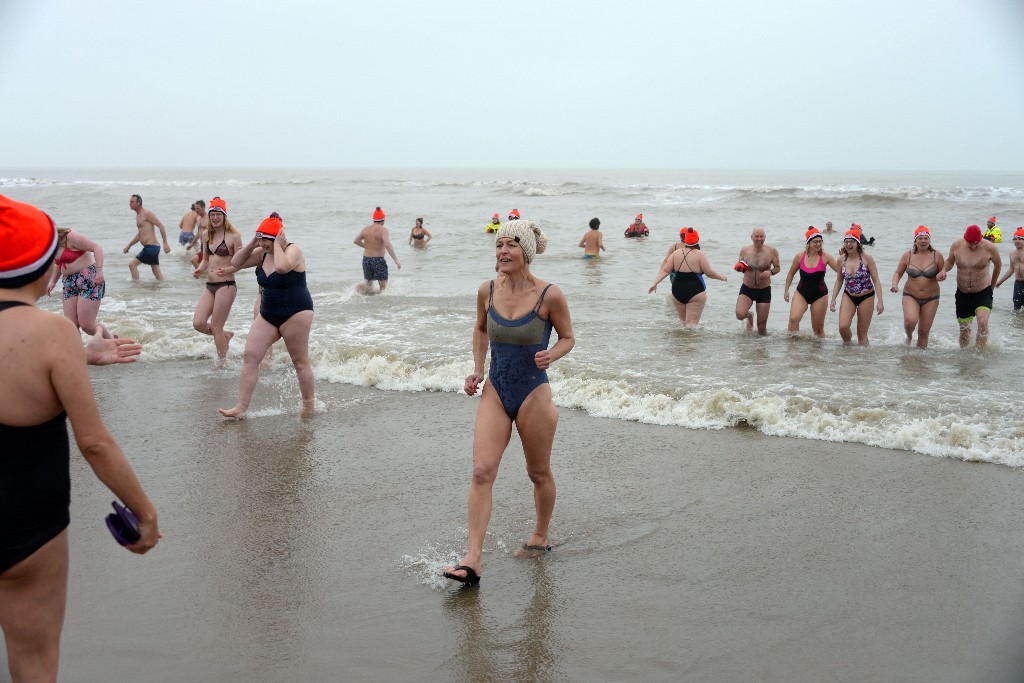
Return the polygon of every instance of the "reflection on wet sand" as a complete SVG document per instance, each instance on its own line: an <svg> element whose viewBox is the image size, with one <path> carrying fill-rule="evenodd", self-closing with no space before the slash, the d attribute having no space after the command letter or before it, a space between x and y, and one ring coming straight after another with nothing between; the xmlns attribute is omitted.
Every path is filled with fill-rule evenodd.
<svg viewBox="0 0 1024 683"><path fill-rule="evenodd" d="M557 654L567 646L561 638L558 618L567 614L563 606L559 607L559 597L549 576L548 560L537 558L522 561L530 564L530 580L526 585L532 594L521 612L504 606L519 604L505 595L498 599L489 599L486 587L457 587L447 596L443 605L443 611L450 624L450 629L458 634L458 648L448 662L454 680L469 680L481 682L502 681L546 681L563 680L567 677L559 670Z"/></svg>

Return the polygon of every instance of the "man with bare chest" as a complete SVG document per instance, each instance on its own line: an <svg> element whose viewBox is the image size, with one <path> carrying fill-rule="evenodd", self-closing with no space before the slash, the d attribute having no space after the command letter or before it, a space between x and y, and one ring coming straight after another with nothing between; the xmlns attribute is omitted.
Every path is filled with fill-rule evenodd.
<svg viewBox="0 0 1024 683"><path fill-rule="evenodd" d="M780 271L779 255L776 248L765 244L766 236L764 229L757 226L751 234L752 244L741 249L735 271L743 273L743 283L740 289L736 305L736 316L738 320L746 321L746 330L753 330L754 316L749 309L756 304L757 329L759 335L766 335L766 328L771 299L771 276Z"/></svg>
<svg viewBox="0 0 1024 683"><path fill-rule="evenodd" d="M1013 248L1010 253L1009 265L1005 274L996 284L996 288L1011 277L1015 277L1013 293L1013 303L1015 311L1020 311L1024 306L1024 227L1019 227L1014 233L1012 239Z"/></svg>
<svg viewBox="0 0 1024 683"><path fill-rule="evenodd" d="M365 282L355 286L358 292L364 294L373 294L372 283L376 279L381 293L387 287L389 276L387 263L384 257L385 252L390 255L396 266L400 271L401 267L389 238L389 233L384 224L385 220L385 214L379 205L373 213L372 218L373 222L362 229L353 242L364 250L362 263Z"/></svg>
<svg viewBox="0 0 1024 683"><path fill-rule="evenodd" d="M967 228L964 237L953 242L945 266L948 273L955 264L957 268L957 287L955 295L956 316L960 327L959 342L961 349L969 344L973 321L977 317L978 325L976 340L976 349L985 348L989 332L988 323L993 304L993 287L997 284L1001 266L1001 260L997 249L993 243L984 241L980 226L972 225ZM993 264L993 272L989 274L989 264Z"/></svg>
<svg viewBox="0 0 1024 683"><path fill-rule="evenodd" d="M126 255L134 244L141 243L142 248L129 264L132 280L139 281L138 264L143 263L151 266L155 278L160 281L164 279L159 264L159 258L160 248L155 235L155 227L159 228L162 239L164 252L169 253L170 249L165 228L152 211L143 208L141 197L136 194L131 196L130 203L130 208L136 212L137 233L123 250Z"/></svg>

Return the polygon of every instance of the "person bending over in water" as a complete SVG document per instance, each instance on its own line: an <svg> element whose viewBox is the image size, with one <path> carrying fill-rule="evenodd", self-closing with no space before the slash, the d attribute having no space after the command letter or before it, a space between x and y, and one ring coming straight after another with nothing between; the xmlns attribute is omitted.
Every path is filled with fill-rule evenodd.
<svg viewBox="0 0 1024 683"><path fill-rule="evenodd" d="M496 235L497 279L484 282L477 291L477 318L473 333L474 372L466 377L464 391L473 397L484 380L484 365L490 341L491 364L479 403L474 436L472 478L468 502L468 550L459 563L444 570L443 576L471 586L481 581L483 544L492 509L492 490L502 456L509 443L514 422L522 441L528 475L533 483L536 514L535 528L523 548L527 551L548 552L548 528L555 504L556 488L550 465L552 445L559 414L553 402L546 370L575 346L569 309L562 291L532 274L530 266L536 254L545 252L547 238L533 221L512 220L504 224ZM553 328L559 340L548 350L549 336Z"/></svg>
<svg viewBox="0 0 1024 683"><path fill-rule="evenodd" d="M97 322L98 311L105 293L104 254L101 245L68 228L58 228L58 253L47 290L48 296L59 279L63 276L63 314L80 329L90 335L100 334L108 339L114 336L106 327Z"/></svg>
<svg viewBox="0 0 1024 683"><path fill-rule="evenodd" d="M786 279L784 294L784 300L791 303L789 316L788 331L792 334L798 333L800 322L805 313L810 307L812 330L815 336L821 338L825 336L824 324L828 306L827 301L828 289L825 283L826 265L838 274L838 266L835 258L823 251L823 239L820 232L811 225L805 233L805 248L794 257ZM794 276L798 271L800 276L794 297L790 300L790 289Z"/></svg>
<svg viewBox="0 0 1024 683"><path fill-rule="evenodd" d="M61 632L64 623L69 568L70 462L67 421L71 422L78 448L98 478L137 516L140 538L126 548L142 555L154 547L160 538L156 512L125 456L103 422L93 394L80 334L66 318L36 308L36 302L47 290L52 263L58 249L58 233L49 217L37 208L0 195L0 241L5 245L0 267L0 365L0 437L4 444L0 465L0 626L4 634L9 672L13 681L57 681ZM100 340L111 351L123 340Z"/></svg>
<svg viewBox="0 0 1024 683"><path fill-rule="evenodd" d="M938 309L940 296L940 283L946 279L943 255L931 246L930 229L922 225L915 230L913 247L903 254L893 275L890 291L894 293L898 292L899 281L905 272L908 277L902 296L904 323L908 346L912 341L915 328L918 333L917 347L923 349L927 347L931 328Z"/></svg>
<svg viewBox="0 0 1024 683"><path fill-rule="evenodd" d="M649 294L656 292L657 286L665 277L672 275L672 300L680 320L689 327L698 326L707 298L704 276L727 282L727 277L718 274L711 267L699 244L699 233L691 227L683 227L680 232L683 247L670 253L660 268L659 273L649 290Z"/></svg>
<svg viewBox="0 0 1024 683"><path fill-rule="evenodd" d="M262 292L260 310L250 328L244 352L238 400L235 406L229 409L219 409L220 415L244 420L259 376L260 365L273 343L283 338L296 373L302 398L302 416L314 413L314 380L309 358L308 342L314 315L312 298L307 287L304 256L297 244L287 242L280 216L275 212L261 223L253 239L233 256L231 266L221 269L219 274L224 275L255 266L257 280Z"/></svg>

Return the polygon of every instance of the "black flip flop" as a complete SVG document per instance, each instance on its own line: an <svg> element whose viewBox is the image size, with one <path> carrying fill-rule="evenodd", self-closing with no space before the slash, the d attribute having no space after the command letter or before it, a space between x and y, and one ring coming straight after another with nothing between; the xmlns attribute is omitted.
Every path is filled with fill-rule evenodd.
<svg viewBox="0 0 1024 683"><path fill-rule="evenodd" d="M453 571L462 570L466 572L466 576L458 576L447 571L443 572L443 576L452 580L472 586L479 584L481 576L477 574L475 570L468 566L462 565L458 565L453 568Z"/></svg>

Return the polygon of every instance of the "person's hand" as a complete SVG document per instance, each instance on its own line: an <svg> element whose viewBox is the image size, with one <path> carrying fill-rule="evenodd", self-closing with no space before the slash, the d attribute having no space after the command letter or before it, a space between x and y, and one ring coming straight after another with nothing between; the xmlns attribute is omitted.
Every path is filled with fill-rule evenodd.
<svg viewBox="0 0 1024 683"><path fill-rule="evenodd" d="M198 279L200 276L201 272L199 268L195 268L192 272L193 278Z"/></svg>
<svg viewBox="0 0 1024 683"><path fill-rule="evenodd" d="M657 283L656 283L650 287L648 291L649 294L656 293Z"/></svg>
<svg viewBox="0 0 1024 683"><path fill-rule="evenodd" d="M283 249L287 246L287 240L285 236L285 232L283 227L275 238L275 243Z"/></svg>
<svg viewBox="0 0 1024 683"><path fill-rule="evenodd" d="M152 523L139 521L139 527L140 539L135 543L124 547L128 550L141 555L146 553L154 547L162 537L155 522Z"/></svg>
<svg viewBox="0 0 1024 683"><path fill-rule="evenodd" d="M98 266L96 270L96 275L94 280L97 285L102 285L105 281L105 277L103 269Z"/></svg>
<svg viewBox="0 0 1024 683"><path fill-rule="evenodd" d="M484 377L483 373L472 373L466 377L464 385L464 390L467 395L473 396L477 393L480 383L484 382Z"/></svg>
<svg viewBox="0 0 1024 683"><path fill-rule="evenodd" d="M790 301L790 296L789 291L788 289L784 291L784 299L785 303Z"/></svg>
<svg viewBox="0 0 1024 683"><path fill-rule="evenodd" d="M127 254L129 250L129 248L127 245L123 250L123 254Z"/></svg>
<svg viewBox="0 0 1024 683"><path fill-rule="evenodd" d="M758 281L762 288L770 285L770 279L772 275L771 268L767 270L763 271L758 275Z"/></svg>
<svg viewBox="0 0 1024 683"><path fill-rule="evenodd" d="M401 264L396 259L395 263L398 270L401 270Z"/></svg>
<svg viewBox="0 0 1024 683"><path fill-rule="evenodd" d="M142 345L131 339L103 338L103 329L100 327L85 346L87 363L91 365L100 366L121 363L131 363L136 361L142 350Z"/></svg>
<svg viewBox="0 0 1024 683"><path fill-rule="evenodd" d="M164 243L163 251L166 253L170 253L171 249L169 243L165 242Z"/></svg>
<svg viewBox="0 0 1024 683"><path fill-rule="evenodd" d="M829 308L830 312L835 312L836 310L836 304L835 299L830 300L830 304Z"/></svg>
<svg viewBox="0 0 1024 683"><path fill-rule="evenodd" d="M897 293L898 291L898 287L897 285L893 285L892 287L891 285L890 291L893 293Z"/></svg>
<svg viewBox="0 0 1024 683"><path fill-rule="evenodd" d="M538 369L545 370L550 367L552 361L549 350L538 351L535 355L535 362Z"/></svg>
<svg viewBox="0 0 1024 683"><path fill-rule="evenodd" d="M880 297L879 296L877 303L876 310L878 315L881 315L884 311L884 304Z"/></svg>

